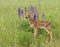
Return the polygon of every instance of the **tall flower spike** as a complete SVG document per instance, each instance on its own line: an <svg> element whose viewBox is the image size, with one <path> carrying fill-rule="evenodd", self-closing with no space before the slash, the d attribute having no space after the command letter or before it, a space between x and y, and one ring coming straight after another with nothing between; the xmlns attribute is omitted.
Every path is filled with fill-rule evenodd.
<svg viewBox="0 0 60 47"><path fill-rule="evenodd" d="M18 15L19 17L21 12L19 11L21 11L19 7L18 10Z"/></svg>
<svg viewBox="0 0 60 47"><path fill-rule="evenodd" d="M37 17L37 11L35 10L33 18L35 21Z"/></svg>
<svg viewBox="0 0 60 47"><path fill-rule="evenodd" d="M34 12L34 10L35 8L31 5L29 9L30 9L30 11Z"/></svg>
<svg viewBox="0 0 60 47"><path fill-rule="evenodd" d="M27 9L28 8L24 7L24 14L26 14Z"/></svg>
<svg viewBox="0 0 60 47"><path fill-rule="evenodd" d="M36 20L36 12L33 17L34 20Z"/></svg>
<svg viewBox="0 0 60 47"><path fill-rule="evenodd" d="M19 17L22 13L23 15L23 10L20 8L18 8L18 15Z"/></svg>
<svg viewBox="0 0 60 47"><path fill-rule="evenodd" d="M44 19L44 15L45 16L43 12L42 14L42 19Z"/></svg>

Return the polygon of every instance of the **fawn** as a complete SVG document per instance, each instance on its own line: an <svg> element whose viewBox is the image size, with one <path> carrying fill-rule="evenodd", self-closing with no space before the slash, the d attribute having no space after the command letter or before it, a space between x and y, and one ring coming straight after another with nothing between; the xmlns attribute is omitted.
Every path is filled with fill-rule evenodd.
<svg viewBox="0 0 60 47"><path fill-rule="evenodd" d="M47 32L49 35L49 41L53 40L52 39L52 33L50 29L51 23L49 21L41 20L36 20L32 19L31 15L32 17L32 13L30 12L26 12L26 14L25 15L28 20L30 25L34 30L34 40L36 40L36 36L37 34L38 28L44 29L46 32L47 30Z"/></svg>

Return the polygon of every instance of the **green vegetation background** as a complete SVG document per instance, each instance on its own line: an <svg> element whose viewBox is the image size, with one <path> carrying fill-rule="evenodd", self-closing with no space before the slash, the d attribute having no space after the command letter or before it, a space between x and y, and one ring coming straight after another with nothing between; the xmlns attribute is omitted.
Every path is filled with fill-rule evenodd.
<svg viewBox="0 0 60 47"><path fill-rule="evenodd" d="M39 2L38 0L0 0L0 47L34 47L33 40L33 29L29 26L28 21L23 17L25 16L22 16L22 20L20 19L19 19L17 10L18 8L19 7L23 9L25 6L27 7L31 5L36 6L37 9L40 13L39 19L43 19L41 17L43 11L45 14L45 20L47 20L51 21L53 25L52 24L51 29L53 33L53 43L49 43L47 42L48 38L48 34L43 30L41 29L40 28L37 36L36 47L60 47L60 0L40 0L40 7L39 4L38 6Z"/></svg>

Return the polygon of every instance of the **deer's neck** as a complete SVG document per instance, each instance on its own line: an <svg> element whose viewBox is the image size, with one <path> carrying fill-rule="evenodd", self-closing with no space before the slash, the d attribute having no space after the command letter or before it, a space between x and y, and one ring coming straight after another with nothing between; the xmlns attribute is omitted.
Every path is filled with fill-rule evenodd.
<svg viewBox="0 0 60 47"><path fill-rule="evenodd" d="M37 28L37 24L36 20L32 19L29 19L29 23L32 28Z"/></svg>
<svg viewBox="0 0 60 47"><path fill-rule="evenodd" d="M31 18L30 17L29 22L30 25L35 24L35 20Z"/></svg>

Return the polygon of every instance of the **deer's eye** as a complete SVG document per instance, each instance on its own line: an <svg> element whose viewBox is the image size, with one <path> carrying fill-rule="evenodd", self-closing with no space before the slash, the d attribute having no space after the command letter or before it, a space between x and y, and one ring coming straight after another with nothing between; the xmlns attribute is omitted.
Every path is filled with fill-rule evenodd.
<svg viewBox="0 0 60 47"><path fill-rule="evenodd" d="M27 19L29 17L24 17Z"/></svg>

